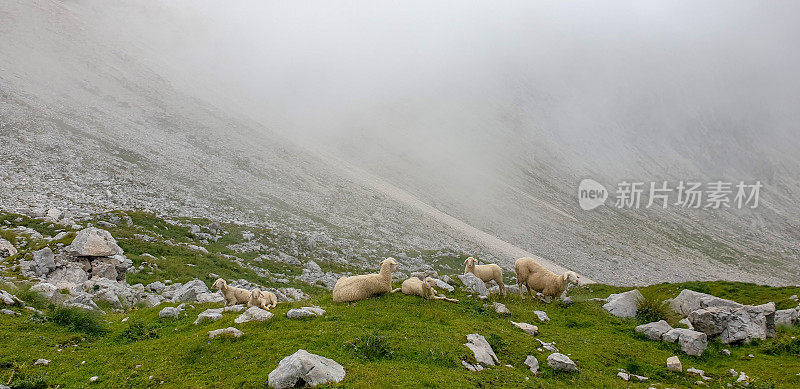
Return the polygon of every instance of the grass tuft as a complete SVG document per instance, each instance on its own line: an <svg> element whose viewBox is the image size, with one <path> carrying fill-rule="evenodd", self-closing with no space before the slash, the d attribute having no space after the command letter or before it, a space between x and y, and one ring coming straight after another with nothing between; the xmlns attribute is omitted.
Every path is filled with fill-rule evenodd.
<svg viewBox="0 0 800 389"><path fill-rule="evenodd" d="M345 344L345 348L354 352L356 356L365 358L370 361L374 361L384 359L392 359L394 352L388 343L385 337L374 332L363 335L352 341Z"/></svg>
<svg viewBox="0 0 800 389"><path fill-rule="evenodd" d="M639 302L635 319L641 323L648 323L663 320L669 322L673 319L675 315L667 304L665 304L657 298L650 296L646 296Z"/></svg>
<svg viewBox="0 0 800 389"><path fill-rule="evenodd" d="M78 307L60 306L52 306L47 316L47 320L57 324L63 326L72 331L84 333L88 335L102 335L108 331L101 325L99 316L98 314Z"/></svg>

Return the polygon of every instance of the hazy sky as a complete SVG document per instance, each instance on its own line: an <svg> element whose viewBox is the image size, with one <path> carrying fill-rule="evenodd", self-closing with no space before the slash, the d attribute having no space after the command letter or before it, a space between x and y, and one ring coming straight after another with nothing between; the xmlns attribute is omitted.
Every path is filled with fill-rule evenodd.
<svg viewBox="0 0 800 389"><path fill-rule="evenodd" d="M176 82L217 104L245 112L271 129L295 138L348 143L376 153L389 152L424 162L432 153L480 155L481 166L510 144L545 137L580 154L604 143L614 163L625 162L626 142L657 143L703 130L702 141L721 135L750 138L758 133L760 142L781 145L784 137L797 133L800 80L800 25L797 21L800 3L793 1L522 1L518 2L408 1L311 2L182 0L161 3L131 2L116 7L89 0L99 12L97 26L135 41L153 66L163 66Z"/></svg>

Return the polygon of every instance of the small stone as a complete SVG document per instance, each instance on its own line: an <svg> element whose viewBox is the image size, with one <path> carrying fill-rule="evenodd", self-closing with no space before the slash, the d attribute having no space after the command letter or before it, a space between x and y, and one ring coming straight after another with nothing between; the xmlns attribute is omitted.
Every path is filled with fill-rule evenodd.
<svg viewBox="0 0 800 389"><path fill-rule="evenodd" d="M49 365L51 361L47 359L37 359L34 363L34 367L35 365L39 365L48 366Z"/></svg>
<svg viewBox="0 0 800 389"><path fill-rule="evenodd" d="M233 336L234 338L238 338L244 335L245 334L241 331L233 327L229 327L227 328L210 331L209 332L209 338L215 338L221 335L226 334Z"/></svg>
<svg viewBox="0 0 800 389"><path fill-rule="evenodd" d="M629 381L630 377L631 376L627 373L623 372L618 372L617 375L625 381Z"/></svg>
<svg viewBox="0 0 800 389"><path fill-rule="evenodd" d="M178 318L181 311L181 309L180 308L172 307L164 307L159 313L159 318L173 318L177 319Z"/></svg>
<svg viewBox="0 0 800 389"><path fill-rule="evenodd" d="M89 379L90 382L94 382L98 381L99 377L98 376L94 376Z"/></svg>
<svg viewBox="0 0 800 389"><path fill-rule="evenodd" d="M691 367L687 369L686 368L686 372L692 374L696 374L702 376L704 375L704 371L702 370Z"/></svg>
<svg viewBox="0 0 800 389"><path fill-rule="evenodd" d="M747 382L749 378L744 372L741 372L738 378L737 377L737 382L741 383L743 382Z"/></svg>
<svg viewBox="0 0 800 389"><path fill-rule="evenodd" d="M727 356L730 356L731 355L731 351L728 349L724 349L720 352L723 354Z"/></svg>
<svg viewBox="0 0 800 389"><path fill-rule="evenodd" d="M501 314L510 314L510 310L503 304L498 302L492 303L496 313Z"/></svg>
<svg viewBox="0 0 800 389"><path fill-rule="evenodd" d="M550 319L546 313L547 312L537 310L533 312L537 317L539 321L545 322L549 322L551 320Z"/></svg>
<svg viewBox="0 0 800 389"><path fill-rule="evenodd" d="M538 331L538 327L534 325L528 323L524 323L522 322L518 323L513 321L511 321L512 324L518 328L522 330L528 334L533 336L537 335Z"/></svg>
<svg viewBox="0 0 800 389"><path fill-rule="evenodd" d="M524 363L525 365L529 367L531 372L534 373L538 373L539 369L539 363L535 356L529 355L528 355Z"/></svg>
<svg viewBox="0 0 800 389"><path fill-rule="evenodd" d="M682 371L682 366L681 362L677 356L674 356L667 358L667 366L670 371L674 371L678 372Z"/></svg>
<svg viewBox="0 0 800 389"><path fill-rule="evenodd" d="M730 369L729 372L731 375L732 376L734 377L738 375L738 372L736 370L732 369Z"/></svg>
<svg viewBox="0 0 800 389"><path fill-rule="evenodd" d="M548 366L556 370L568 372L577 372L578 369L575 363L567 356L563 354L559 353L553 353L548 356L547 360Z"/></svg>

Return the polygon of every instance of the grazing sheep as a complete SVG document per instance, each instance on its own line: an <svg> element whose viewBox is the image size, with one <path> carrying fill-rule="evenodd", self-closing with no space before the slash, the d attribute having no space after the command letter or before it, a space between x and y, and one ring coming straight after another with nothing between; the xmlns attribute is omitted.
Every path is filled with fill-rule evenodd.
<svg viewBox="0 0 800 389"><path fill-rule="evenodd" d="M506 293L505 286L503 282L502 273L502 269L496 264L477 265L477 259L470 257L465 260L465 270L463 274L472 273L484 282L488 282L494 280L499 286L501 294L505 297Z"/></svg>
<svg viewBox="0 0 800 389"><path fill-rule="evenodd" d="M397 270L397 262L392 258L387 258L381 262L381 271L377 274L371 274L342 277L337 281L333 290L333 302L352 302L391 292L391 273Z"/></svg>
<svg viewBox="0 0 800 389"><path fill-rule="evenodd" d="M443 300L457 303L459 300L447 298L445 295L438 295L434 287L437 285L435 280L430 277L426 277L424 281L423 281L416 277L411 277L403 282L400 288L392 290L392 294L400 291L404 294L422 297L426 299Z"/></svg>
<svg viewBox="0 0 800 389"><path fill-rule="evenodd" d="M229 306L239 304L247 304L250 300L251 292L244 289L239 288L231 286L228 286L226 281L222 278L218 278L211 287L218 289L221 293L226 301L226 306Z"/></svg>
<svg viewBox="0 0 800 389"><path fill-rule="evenodd" d="M249 308L255 306L268 311L269 309L274 308L277 304L277 297L274 293L267 291L262 291L257 288L251 291L249 300L247 304Z"/></svg>
<svg viewBox="0 0 800 389"><path fill-rule="evenodd" d="M517 284L520 289L520 295L524 300L524 295L521 287L523 284L527 287L530 298L533 299L533 291L541 292L544 297L543 300L549 302L551 297L559 296L563 299L566 295L566 291L569 284L578 284L579 277L575 272L567 271L563 275L558 275L550 271L531 258L524 257L519 259L515 263L515 270L517 278Z"/></svg>

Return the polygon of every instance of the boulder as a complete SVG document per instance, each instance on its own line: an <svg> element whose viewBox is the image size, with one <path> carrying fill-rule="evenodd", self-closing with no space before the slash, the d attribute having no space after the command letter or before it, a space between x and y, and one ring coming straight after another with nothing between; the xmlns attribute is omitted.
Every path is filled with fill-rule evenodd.
<svg viewBox="0 0 800 389"><path fill-rule="evenodd" d="M38 293L47 300L53 303L61 303L65 298L61 294L56 286L50 283L43 282L33 285L30 290Z"/></svg>
<svg viewBox="0 0 800 389"><path fill-rule="evenodd" d="M303 308L291 309L287 312L287 317L291 319L297 319L311 317L315 317L325 315L326 311L319 307L301 307Z"/></svg>
<svg viewBox="0 0 800 389"><path fill-rule="evenodd" d="M243 332L233 327L227 327L227 328L209 331L209 338L215 338L222 335L229 335L235 338L239 338L245 334Z"/></svg>
<svg viewBox="0 0 800 389"><path fill-rule="evenodd" d="M673 329L666 321L662 320L657 322L653 322L635 327L635 331L643 334L652 340L660 340L663 334Z"/></svg>
<svg viewBox="0 0 800 389"><path fill-rule="evenodd" d="M577 372L578 370L576 364L567 356L563 354L559 353L552 353L547 357L547 361L548 365L555 370L569 372Z"/></svg>
<svg viewBox="0 0 800 389"><path fill-rule="evenodd" d="M707 336L705 333L681 328L673 328L673 329L663 334L662 340L669 343L673 343L678 341L682 351L689 355L700 356L708 348Z"/></svg>
<svg viewBox="0 0 800 389"><path fill-rule="evenodd" d="M4 239L0 239L0 258L6 258L17 254L18 252L16 248L7 240Z"/></svg>
<svg viewBox="0 0 800 389"><path fill-rule="evenodd" d="M71 244L64 249L72 255L79 256L105 257L123 254L123 250L118 246L116 241L109 232L95 227L91 227L80 230Z"/></svg>
<svg viewBox="0 0 800 389"><path fill-rule="evenodd" d="M535 374L538 373L539 369L539 363L535 356L530 355L529 354L524 362L525 365L529 367L531 372Z"/></svg>
<svg viewBox="0 0 800 389"><path fill-rule="evenodd" d="M92 275L92 279L99 278L104 278L112 280L116 280L118 275L115 264L111 263L110 261L103 259L97 259L92 262L92 269L91 271Z"/></svg>
<svg viewBox="0 0 800 389"><path fill-rule="evenodd" d="M510 314L510 310L503 304L498 302L493 302L492 306L497 314Z"/></svg>
<svg viewBox="0 0 800 389"><path fill-rule="evenodd" d="M160 281L156 281L152 283L151 283L146 286L146 289L159 294L163 292L165 288L165 284Z"/></svg>
<svg viewBox="0 0 800 389"><path fill-rule="evenodd" d="M667 357L666 365L667 363L667 367L670 371L681 372L682 370L682 364L678 357L676 356L672 356L668 358Z"/></svg>
<svg viewBox="0 0 800 389"><path fill-rule="evenodd" d="M52 208L46 211L45 217L53 220L54 221L58 221L61 217L63 212L58 209Z"/></svg>
<svg viewBox="0 0 800 389"><path fill-rule="evenodd" d="M522 330L528 334L533 336L537 335L538 331L538 327L534 325L532 325L528 323L519 323L512 321L511 322L512 324L518 328Z"/></svg>
<svg viewBox="0 0 800 389"><path fill-rule="evenodd" d="M783 310L777 310L775 313L775 317L774 322L776 326L791 326L797 321L800 314L797 309L787 309Z"/></svg>
<svg viewBox="0 0 800 389"><path fill-rule="evenodd" d="M70 289L88 280L88 276L87 272L83 270L79 263L67 263L64 267L58 266L53 272L48 275L47 281L60 289Z"/></svg>
<svg viewBox="0 0 800 389"><path fill-rule="evenodd" d="M24 304L20 299L6 291L2 290L0 290L0 302L1 302L5 305L24 305Z"/></svg>
<svg viewBox="0 0 800 389"><path fill-rule="evenodd" d="M468 347L473 353L477 362L493 366L500 362L499 360L489 344L483 336L476 333L467 335L467 341L464 345Z"/></svg>
<svg viewBox="0 0 800 389"><path fill-rule="evenodd" d="M452 292L456 289L455 288L446 282L440 279L435 279L438 288L446 290L448 292Z"/></svg>
<svg viewBox="0 0 800 389"><path fill-rule="evenodd" d="M32 258L29 263L30 269L37 277L44 277L56 268L55 261L55 256L51 248L46 247L32 253Z"/></svg>
<svg viewBox="0 0 800 389"><path fill-rule="evenodd" d="M252 321L257 321L262 322L271 319L274 315L270 312L255 306L249 308L243 313L235 319L235 323L239 324Z"/></svg>
<svg viewBox="0 0 800 389"><path fill-rule="evenodd" d="M336 383L342 381L346 375L343 366L331 359L309 353L305 350L301 349L293 354L282 359L276 369L269 373L268 380L268 385L273 388L277 388L281 389L308 386L314 387L320 385L328 383Z"/></svg>
<svg viewBox="0 0 800 389"><path fill-rule="evenodd" d="M710 306L705 308L700 308L690 313L688 318L694 328L712 337L719 337L720 341L725 344L743 341L747 343L754 339L764 339L775 336L775 310L774 303L769 303L756 306L749 306L741 305L737 306L723 305Z"/></svg>
<svg viewBox="0 0 800 389"><path fill-rule="evenodd" d="M181 313L181 309L180 309L176 307L164 307L159 313L159 318L173 318L177 319Z"/></svg>
<svg viewBox="0 0 800 389"><path fill-rule="evenodd" d="M201 280L195 279L184 284L178 287L173 296L172 301L177 302L196 302L198 297L202 294L209 292L208 287Z"/></svg>
<svg viewBox="0 0 800 389"><path fill-rule="evenodd" d="M203 322L213 322L222 319L222 309L209 309L200 313L197 318L194 322L195 325L199 324Z"/></svg>
<svg viewBox="0 0 800 389"><path fill-rule="evenodd" d="M624 293L612 294L604 300L607 302L602 307L613 315L619 317L634 317L637 312L639 304L644 298L638 288Z"/></svg>
<svg viewBox="0 0 800 389"><path fill-rule="evenodd" d="M547 312L536 310L533 313L537 316L538 320L542 322L548 322L551 320L550 319L546 313Z"/></svg>
<svg viewBox="0 0 800 389"><path fill-rule="evenodd" d="M202 303L224 303L225 300L221 293L213 292L200 293L197 297L195 302Z"/></svg>
<svg viewBox="0 0 800 389"><path fill-rule="evenodd" d="M467 293L473 293L477 294L480 298L484 298L488 297L490 293L484 282L479 278L472 273L468 273L463 275L458 275L458 277L464 285L465 291Z"/></svg>

